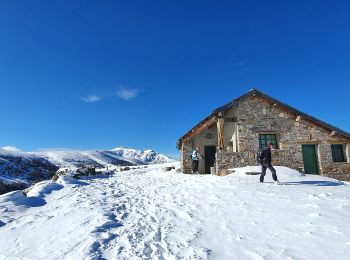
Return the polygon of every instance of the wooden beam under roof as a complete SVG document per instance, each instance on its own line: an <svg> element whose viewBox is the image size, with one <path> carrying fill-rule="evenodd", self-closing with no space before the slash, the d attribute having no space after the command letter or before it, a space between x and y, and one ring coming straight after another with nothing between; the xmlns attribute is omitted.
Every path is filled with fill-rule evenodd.
<svg viewBox="0 0 350 260"><path fill-rule="evenodd" d="M203 122L198 125L193 130L192 128L191 132L186 135L186 136L180 141L185 142L194 136L197 135L203 131L208 128L216 122L216 117L214 116Z"/></svg>

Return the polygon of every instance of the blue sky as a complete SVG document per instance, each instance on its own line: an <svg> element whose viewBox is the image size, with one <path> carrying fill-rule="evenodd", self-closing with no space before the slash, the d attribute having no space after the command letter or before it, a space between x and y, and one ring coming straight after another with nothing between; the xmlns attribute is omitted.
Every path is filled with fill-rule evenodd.
<svg viewBox="0 0 350 260"><path fill-rule="evenodd" d="M350 72L350 1L142 1L0 1L0 107L1 111L0 146L13 145L25 151L51 148L92 149L106 149L121 145L141 149L151 149L171 155L177 155L176 140L217 107L254 88L258 89L301 110L350 132L349 100Z"/></svg>

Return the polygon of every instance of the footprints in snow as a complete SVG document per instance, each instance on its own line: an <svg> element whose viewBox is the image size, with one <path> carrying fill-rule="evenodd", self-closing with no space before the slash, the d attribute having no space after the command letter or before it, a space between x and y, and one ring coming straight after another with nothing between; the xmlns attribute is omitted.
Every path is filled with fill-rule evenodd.
<svg viewBox="0 0 350 260"><path fill-rule="evenodd" d="M114 213L115 212L104 213L105 222L101 225L95 228L92 233L95 237L96 241L90 246L89 252L92 259L104 259L103 254L105 250L111 247L111 243L118 237L118 229L123 226L122 221L125 217L124 213L120 216L116 214L122 213L122 209L125 207L120 207L118 212Z"/></svg>
<svg viewBox="0 0 350 260"><path fill-rule="evenodd" d="M202 235L197 225L193 225L194 218L191 214L196 208L197 203L192 196L184 197L182 192L167 191L168 186L173 184L169 183L159 185L159 178L152 177L145 179L133 174L134 181L130 181L131 177L123 176L126 180L116 179L104 179L96 182L96 186L97 196L93 196L86 193L80 199L86 199L89 204L85 206L108 212L103 215L103 222L91 232L93 238L93 242L88 248L88 252L91 259L101 259L110 258L129 259L133 257L139 257L143 259L207 259L210 253L210 250L191 245L193 240ZM105 189L101 189L101 183L97 183L102 181ZM90 185L95 187L95 182ZM177 228L181 225L181 229ZM183 201L187 202L185 205Z"/></svg>

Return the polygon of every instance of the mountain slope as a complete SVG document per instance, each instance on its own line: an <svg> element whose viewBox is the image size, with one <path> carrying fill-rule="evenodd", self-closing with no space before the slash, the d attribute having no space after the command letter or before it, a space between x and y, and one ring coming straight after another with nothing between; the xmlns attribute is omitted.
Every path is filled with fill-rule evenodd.
<svg viewBox="0 0 350 260"><path fill-rule="evenodd" d="M12 190L16 190L25 188L34 183L51 178L59 167L47 159L34 154L18 152L19 151L11 151L0 149L0 194L2 194Z"/></svg>
<svg viewBox="0 0 350 260"><path fill-rule="evenodd" d="M43 157L57 165L61 166L72 167L79 167L83 165L89 165L97 167L105 167L110 164L115 165L126 165L130 166L137 165L141 165L156 164L172 162L173 160L168 157L158 153L152 150L147 150L145 151L121 147L110 150L100 151L53 151L36 153L36 155L39 155Z"/></svg>
<svg viewBox="0 0 350 260"><path fill-rule="evenodd" d="M146 150L144 151L127 148L119 147L106 152L109 154L113 156L118 156L130 161L132 161L136 164L157 164L173 162L175 160L173 160L168 157L158 153L152 150Z"/></svg>
<svg viewBox="0 0 350 260"><path fill-rule="evenodd" d="M25 187L33 183L51 178L58 168L63 167L76 168L86 166L93 166L97 168L104 168L110 165L123 166L146 165L172 162L173 160L165 156L151 150L142 151L133 149L120 147L111 150L101 151L47 151L32 153L21 152L15 149L0 149L0 194L13 190Z"/></svg>

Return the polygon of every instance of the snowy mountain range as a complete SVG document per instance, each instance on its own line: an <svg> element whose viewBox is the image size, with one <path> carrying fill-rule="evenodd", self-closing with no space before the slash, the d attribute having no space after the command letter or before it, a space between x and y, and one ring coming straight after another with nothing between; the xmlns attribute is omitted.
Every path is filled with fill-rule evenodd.
<svg viewBox="0 0 350 260"><path fill-rule="evenodd" d="M102 151L50 151L35 153L35 155L39 156L47 160L60 167L79 167L85 165L94 166L98 168L102 168L112 164L113 165L119 165L128 166L141 165L156 164L172 162L172 159L164 155L158 153L152 150L145 150L145 151L133 149L123 147L119 147L114 149Z"/></svg>
<svg viewBox="0 0 350 260"><path fill-rule="evenodd" d="M172 162L172 159L164 155L158 153L152 150L147 150L143 151L139 150L122 147L103 151L53 151L31 152L21 152L13 147L5 147L0 149L0 194L8 190L4 186L10 186L14 189L18 189L18 187L28 186L33 183L43 180L51 178L59 168L64 167L75 168L85 166L93 166L97 168L103 168L109 165L126 166L156 164Z"/></svg>

